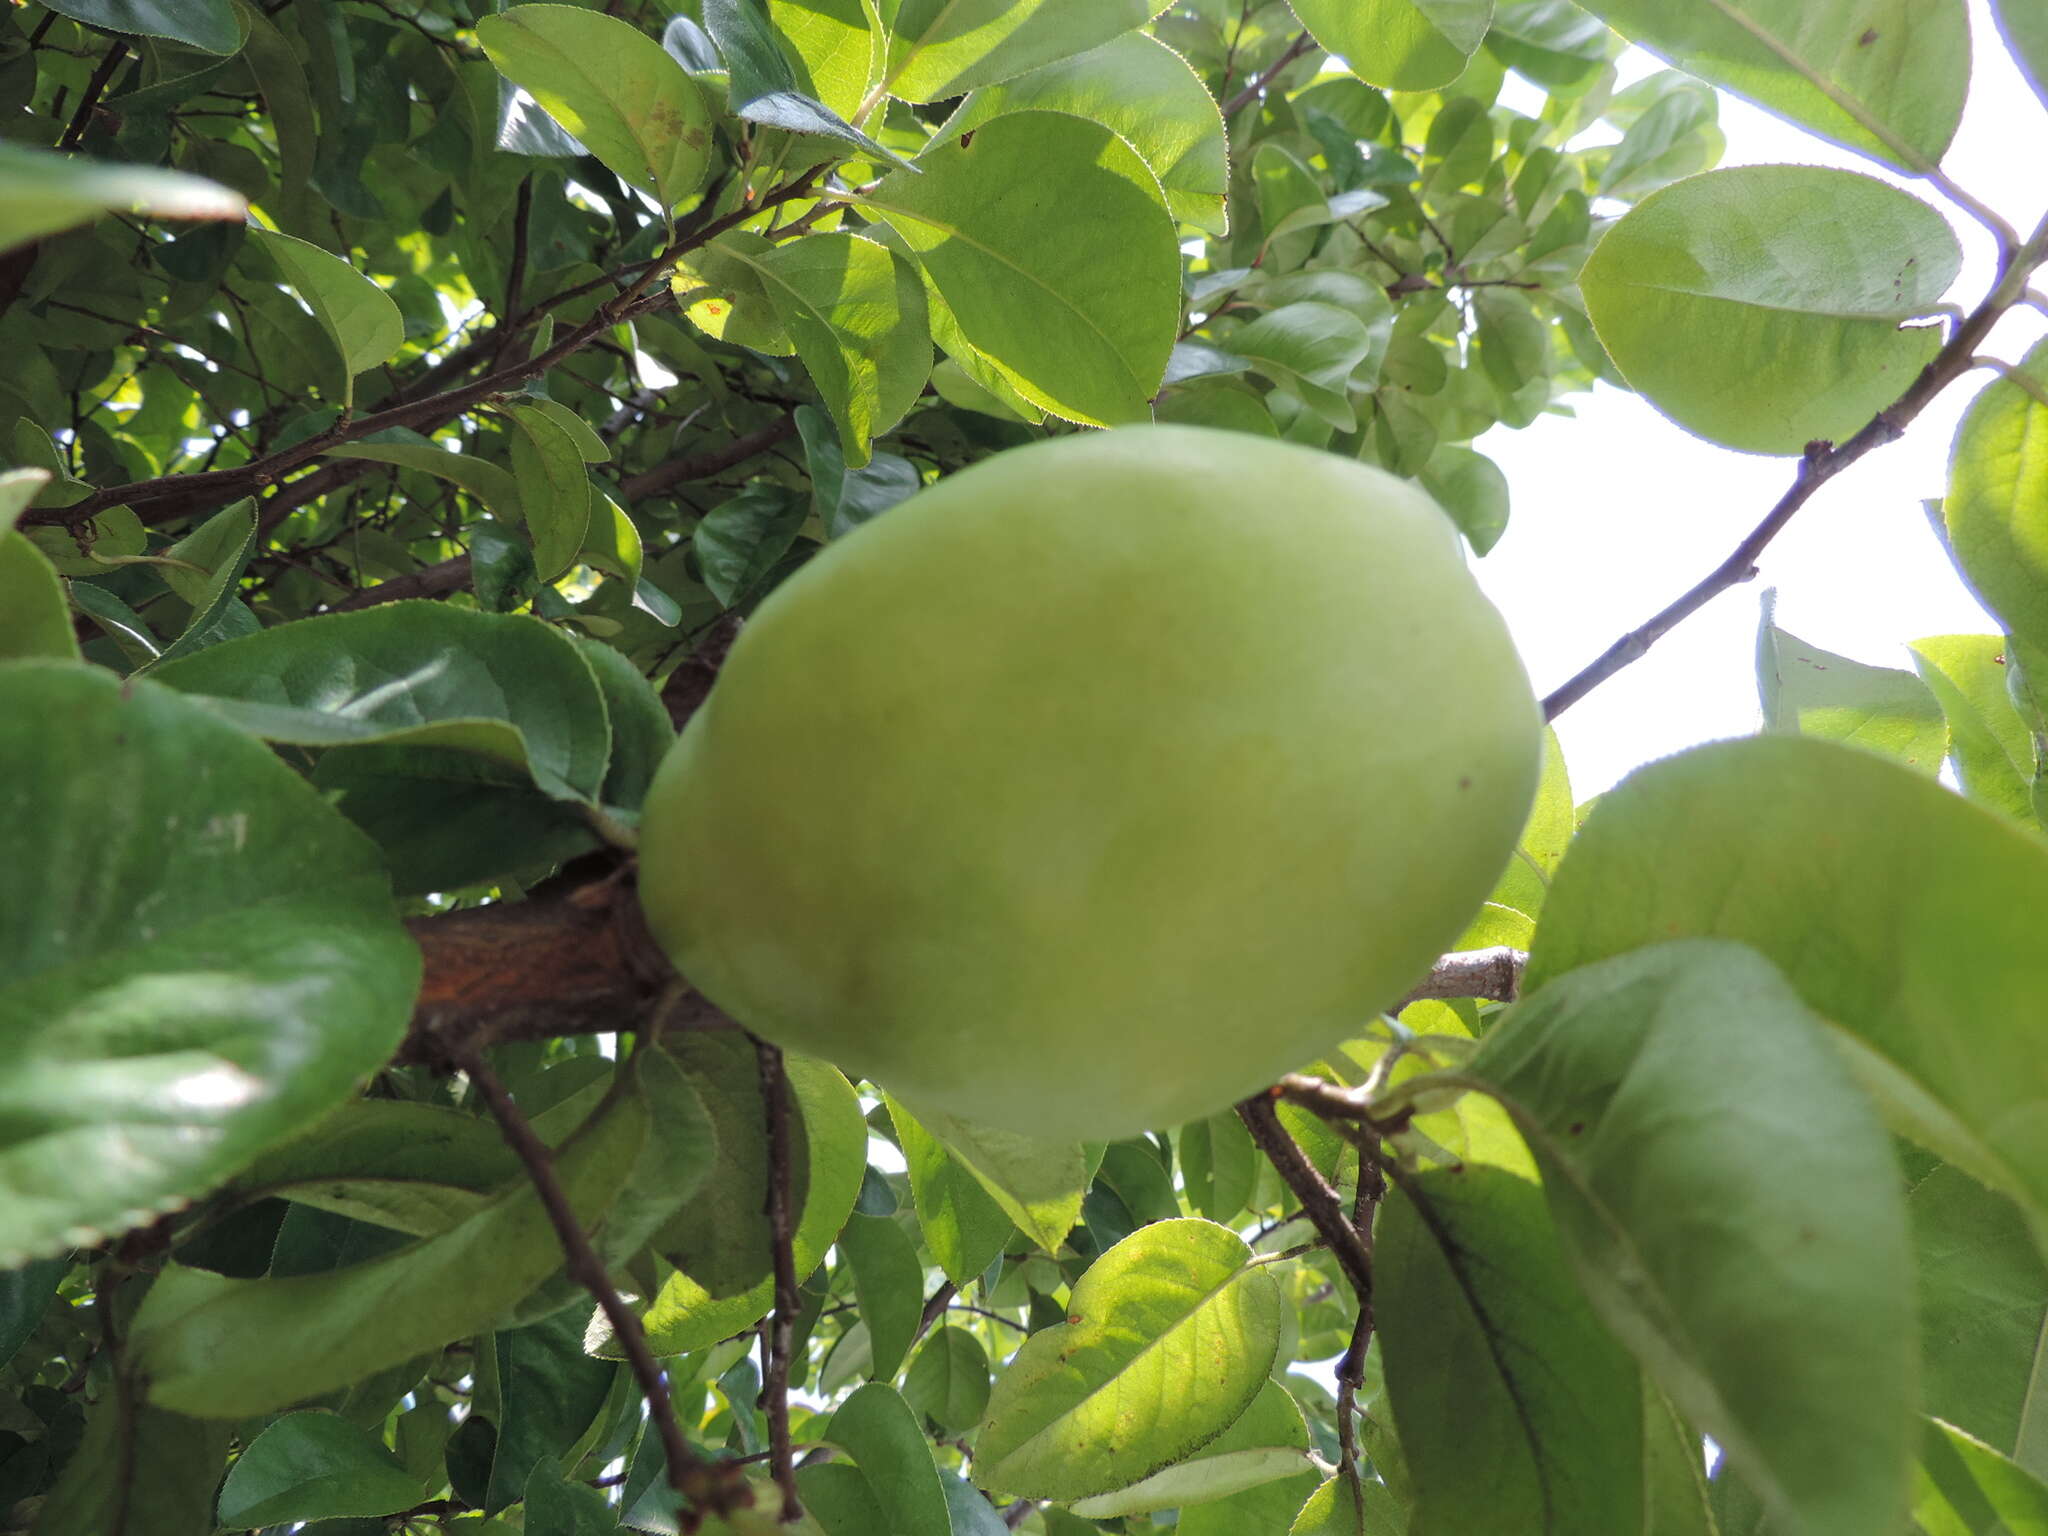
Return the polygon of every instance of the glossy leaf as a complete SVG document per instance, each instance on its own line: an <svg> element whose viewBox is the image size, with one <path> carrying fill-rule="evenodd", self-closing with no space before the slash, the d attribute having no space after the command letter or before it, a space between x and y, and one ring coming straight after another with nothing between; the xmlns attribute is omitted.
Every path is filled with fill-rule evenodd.
<svg viewBox="0 0 2048 1536"><path fill-rule="evenodd" d="M2029 786L2034 770L2034 750L2024 722L2014 706L2008 684L2005 640L1998 636L1957 635L1926 638L1913 643L1915 666L1943 710L1949 733L1948 751L1963 792L1975 801L1998 810L2025 824L2033 824Z"/></svg>
<svg viewBox="0 0 2048 1536"><path fill-rule="evenodd" d="M1323 1483L1304 1505L1288 1536L1405 1536L1408 1529L1406 1513L1384 1483L1338 1475Z"/></svg>
<svg viewBox="0 0 2048 1536"><path fill-rule="evenodd" d="M1572 1531L1641 1532L1642 1433L1636 1368L1581 1297L1537 1185L1501 1170L1471 1165L1415 1175L1387 1198L1376 1225L1376 1314L1390 1397L1418 1493L1420 1521L1477 1536L1560 1536Z"/></svg>
<svg viewBox="0 0 2048 1536"><path fill-rule="evenodd" d="M1908 1201L1917 1259L1925 1408L1932 1415L1969 1433L2039 1476L2048 1477L2048 1264L2034 1247L2024 1219L2013 1203L1950 1166L1937 1166L1913 1181Z"/></svg>
<svg viewBox="0 0 2048 1536"><path fill-rule="evenodd" d="M477 38L501 73L531 94L547 112L613 172L669 208L701 186L708 169L711 144L711 111L699 87L659 43L625 22L597 12L560 4L525 4L503 14L485 16L477 22Z"/></svg>
<svg viewBox="0 0 2048 1536"><path fill-rule="evenodd" d="M1984 603L2002 620L2007 631L2031 648L2048 653L2048 499L2048 454L2041 446L2039 434L2048 421L2048 410L2019 385L2002 378L1988 386L1972 404L1959 428L1951 455L1948 490L1942 506L1953 558ZM2022 366L2032 378L2048 378L2048 343L2035 347Z"/></svg>
<svg viewBox="0 0 2048 1536"><path fill-rule="evenodd" d="M1062 114L1021 111L990 122L963 148L956 139L937 143L918 158L924 175L894 172L864 202L900 233L945 299L965 338L1033 404L1076 421L1100 425L1145 419L1175 339L1179 305L1179 259L1174 227L1157 180L1142 160L1107 128ZM1070 224L1047 216L1058 208L1087 208L1088 219ZM1108 11L1111 0L1087 0L1088 6ZM1020 184L1032 188L1027 200L1012 195ZM1034 296L1026 307L1015 302L1020 291Z"/></svg>
<svg viewBox="0 0 2048 1536"><path fill-rule="evenodd" d="M1901 1517L1914 1437L1911 1270L1904 1207L1880 1124L1817 1020L1768 960L1736 943L1680 941L1652 946L1559 976L1528 997L1486 1041L1466 1072L1499 1094L1536 1152L1562 1243L1597 1314L1633 1351L1687 1419L1713 1438L1787 1523L1821 1536L1891 1529ZM1564 891L1576 850L1548 908L1540 935L1579 917ZM1421 1450L1396 1392L1396 1408L1412 1463ZM1702 1241L1702 1212L1741 1213L1734 1223L1709 1217L1713 1240ZM1836 755L1904 774L1856 752Z"/></svg>
<svg viewBox="0 0 2048 1536"><path fill-rule="evenodd" d="M855 1214L849 1218L839 1237L839 1248L853 1269L859 1308L870 1337L870 1374L876 1381L892 1381L918 1330L923 1300L923 1270L914 1244L891 1217Z"/></svg>
<svg viewBox="0 0 2048 1536"><path fill-rule="evenodd" d="M516 429L511 438L511 457L521 513L534 549L535 572L544 583L565 573L583 548L591 513L591 491L584 467L586 461L581 443L560 421L537 405L513 404L505 408Z"/></svg>
<svg viewBox="0 0 2048 1536"><path fill-rule="evenodd" d="M880 72L881 37L862 0L768 0L769 16L778 34L786 40L804 69L798 83L811 95L847 120L856 115L868 89Z"/></svg>
<svg viewBox="0 0 2048 1536"><path fill-rule="evenodd" d="M240 194L205 178L144 166L107 164L12 143L0 144L0 253L10 250L113 211L173 219L236 220L246 216L247 204Z"/></svg>
<svg viewBox="0 0 2048 1536"><path fill-rule="evenodd" d="M1753 453L1797 454L1813 439L1845 440L1898 397L1939 349L1942 335L1934 326L1901 327L1937 304L1959 270L1960 248L1944 220L1929 206L1870 177L1814 167L1761 166L1710 172L1653 193L1606 232L1580 277L1588 312L1604 346L1633 387L1679 424L1717 443Z"/></svg>
<svg viewBox="0 0 2048 1536"><path fill-rule="evenodd" d="M1137 151L1159 181L1174 218L1217 235L1227 233L1228 152L1221 112L1198 74L1173 50L1145 33L1129 32L1094 49L971 93L942 128L941 137L956 138L1010 112L1037 110L1064 112L1110 127Z"/></svg>
<svg viewBox="0 0 2048 1536"><path fill-rule="evenodd" d="M856 1390L834 1413L823 1431L823 1438L850 1453L885 1520L890 1536L952 1536L951 1515L931 1446L911 1409L892 1387L872 1381Z"/></svg>
<svg viewBox="0 0 2048 1536"><path fill-rule="evenodd" d="M2024 0L1991 0L1991 12L2009 49L2038 96L2048 105L2048 16Z"/></svg>
<svg viewBox="0 0 2048 1536"><path fill-rule="evenodd" d="M907 164L899 155L847 122L841 114L803 91L788 59L782 53L764 0L706 0L704 21L725 62L729 76L732 109L738 117L793 132L836 139L890 163Z"/></svg>
<svg viewBox="0 0 2048 1536"><path fill-rule="evenodd" d="M807 1191L792 1239L797 1273L806 1274L823 1259L852 1211L865 1164L866 1124L852 1086L833 1068L807 1058L789 1054L785 1059L794 1104L801 1117L809 1155ZM646 1314L645 1325L656 1354L667 1356L705 1347L754 1324L772 1308L773 1276L763 1276L752 1288L718 1297L691 1276L679 1272L668 1279ZM707 1108L718 1108L707 1095Z"/></svg>
<svg viewBox="0 0 2048 1536"><path fill-rule="evenodd" d="M305 301L336 347L345 380L343 403L352 400L354 377L391 359L404 343L404 322L395 301L378 285L340 257L293 236L253 227L248 236L270 255L283 279Z"/></svg>
<svg viewBox="0 0 2048 1536"><path fill-rule="evenodd" d="M1808 644L1778 627L1773 620L1773 594L1767 591L1758 635L1757 668L1764 723L1772 731L1813 736L1869 750L1930 776L1938 772L1947 751L1948 730L1939 703L1917 675L1897 669L1870 666Z"/></svg>
<svg viewBox="0 0 2048 1536"><path fill-rule="evenodd" d="M234 54L242 45L242 36L230 0L53 0L48 9L103 30L164 39L215 54Z"/></svg>
<svg viewBox="0 0 2048 1536"><path fill-rule="evenodd" d="M476 1215L444 1233L345 1269L284 1279L236 1280L202 1270L171 1265L158 1278L131 1322L130 1347L154 1404L204 1417L239 1419L284 1407L351 1383L485 1329L562 1265L560 1244L534 1186L521 1177ZM639 1098L626 1095L555 1152L554 1167L572 1209L587 1226L595 1224L616 1198L648 1132L646 1110Z"/></svg>
<svg viewBox="0 0 2048 1536"><path fill-rule="evenodd" d="M886 0L884 13L889 19L886 85L890 93L911 102L937 102L1092 49L1141 25L1165 8L1165 0Z"/></svg>
<svg viewBox="0 0 2048 1536"><path fill-rule="evenodd" d="M1451 446L1439 449L1420 478L1423 486L1457 525L1478 556L1489 553L1506 529L1509 509L1509 487L1505 476L1491 458L1470 449Z"/></svg>
<svg viewBox="0 0 2048 1536"><path fill-rule="evenodd" d="M2048 1530L2048 1479L2032 1474L1987 1445L1951 1425L1929 1420L1913 1512L1920 1529L1946 1536L2032 1536Z"/></svg>
<svg viewBox="0 0 2048 1536"><path fill-rule="evenodd" d="M1193 1455L1127 1487L1072 1503L1072 1513L1094 1520L1209 1503L1312 1470L1308 1449L1308 1433L1299 1408L1278 1383L1268 1380L1250 1407L1223 1433Z"/></svg>
<svg viewBox="0 0 2048 1536"><path fill-rule="evenodd" d="M0 1155L0 1266L96 1240L176 1207L350 1092L360 1076L385 1061L404 1030L418 976L418 955L393 916L374 849L266 749L166 689L63 662L15 662L0 668L0 752L13 793L0 807L13 872L0 891L0 1032L10 1043Z"/></svg>
<svg viewBox="0 0 2048 1536"><path fill-rule="evenodd" d="M1357 76L1382 87L1407 91L1433 90L1456 80L1486 35L1494 10L1494 0L1288 0L1297 16L1324 48L1342 57Z"/></svg>
<svg viewBox="0 0 2048 1536"><path fill-rule="evenodd" d="M2048 1067L2026 1001L2048 987L2048 964L2025 915L2048 901L2048 851L2003 821L1916 775L1863 753L1813 740L1767 737L1700 748L1640 771L1600 799L1555 881L1524 984L1531 989L1582 965L1668 938L1696 936L1738 939L1769 957L1851 1051L1858 1075L1896 1125L1977 1177L2020 1198L2042 1236L2048 1197Z"/></svg>
<svg viewBox="0 0 2048 1536"><path fill-rule="evenodd" d="M1941 160L1958 125L1970 74L1969 32L1963 0L1805 0L1794 6L1771 0L1703 0L1697 5L1671 6L1660 0L1585 0L1584 7L1627 37L1700 77L1750 99L1808 129L1908 172L1926 172Z"/></svg>
<svg viewBox="0 0 2048 1536"><path fill-rule="evenodd" d="M967 1169L1021 1231L1049 1253L1058 1251L1078 1219L1090 1178L1086 1151L1079 1144L1044 1140L997 1128L973 1124L928 1106L913 1106L910 1111L926 1131L939 1140L958 1163Z"/></svg>
<svg viewBox="0 0 2048 1536"><path fill-rule="evenodd" d="M768 577L791 548L811 511L808 500L786 487L767 481L756 481L706 514L693 531L692 544L707 588L725 606L738 607L761 595Z"/></svg>
<svg viewBox="0 0 2048 1536"><path fill-rule="evenodd" d="M986 1350L972 1334L960 1327L944 1325L934 1329L917 1350L904 1377L902 1393L911 1407L951 1433L964 1434L980 1422L987 1405L990 1389L990 1366Z"/></svg>
<svg viewBox="0 0 2048 1536"><path fill-rule="evenodd" d="M1069 1500L1124 1487L1188 1456L1228 1429L1258 1395L1277 1347L1281 1298L1270 1273L1249 1266L1250 1251L1233 1232L1204 1221L1183 1218L1146 1227L1110 1249L1082 1276L1067 1304L1069 1320L1031 1335L999 1378L977 1440L976 1474L986 1486L1025 1496Z"/></svg>
<svg viewBox="0 0 2048 1536"><path fill-rule="evenodd" d="M328 456L346 459L364 459L431 474L464 489L500 518L517 523L522 516L516 481L505 469L478 457L446 450L409 429L395 428L332 448Z"/></svg>
<svg viewBox="0 0 2048 1536"><path fill-rule="evenodd" d="M557 799L595 801L603 784L609 745L603 700L588 666L563 637L530 618L470 613L423 601L303 621L226 643L160 669L157 681L206 699L208 708L267 740L321 747L384 743L450 748L528 772L539 790Z"/></svg>
<svg viewBox="0 0 2048 1536"><path fill-rule="evenodd" d="M734 249L734 259L754 265L766 294L839 426L845 461L856 468L867 464L872 440L897 425L923 390L931 365L931 345L923 285L909 261L878 244L854 235L827 232L769 249L753 259Z"/></svg>
<svg viewBox="0 0 2048 1536"><path fill-rule="evenodd" d="M406 1471L381 1440L332 1413L309 1411L284 1415L262 1429L235 1460L220 1491L218 1513L222 1525L248 1527L347 1517L387 1515L419 1503L427 1492L418 1479Z"/></svg>
<svg viewBox="0 0 2048 1536"><path fill-rule="evenodd" d="M891 1118L905 1161L923 1242L946 1275L958 1286L964 1286L981 1275L1002 1251L1015 1227L1013 1221L976 1176L894 1098L887 1100Z"/></svg>

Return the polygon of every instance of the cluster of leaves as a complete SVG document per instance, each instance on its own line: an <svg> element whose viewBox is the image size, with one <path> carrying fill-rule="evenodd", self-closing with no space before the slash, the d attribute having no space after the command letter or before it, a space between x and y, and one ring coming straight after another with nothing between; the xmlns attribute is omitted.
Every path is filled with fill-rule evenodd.
<svg viewBox="0 0 2048 1536"><path fill-rule="evenodd" d="M2010 235L1997 288L1949 334L1923 324L1956 275L1955 237L1930 204L1865 177L1793 166L1717 172L1716 85L1963 198L1938 168L1968 91L1961 0L1598 0L729 0L496 7L441 0L29 0L0 20L0 343L0 734L0 1041L0 1526L55 1536L272 1530L677 1531L692 1523L626 1338L563 1271L564 1217L628 1296L695 1451L780 1465L784 1427L802 1449L795 1530L838 1536L1469 1533L1993 1532L2048 1523L2048 1075L2038 914L2048 903L2048 466L2048 356L1985 391L1961 433L1943 518L1958 560L2009 633L1924 641L1918 677L1831 658L1765 623L1759 662L1769 733L1678 757L1577 808L1555 745L1522 849L1461 946L1530 950L1525 1003L1420 1002L1337 1048L1276 1112L1282 1157L1231 1114L1104 1146L1050 1145L920 1112L817 1061L787 1060L789 1120L744 1035L625 1017L623 1058L592 1034L495 1046L487 1061L551 1155L552 1189L506 1147L467 1080L409 1062L424 936L453 909L508 905L585 853L626 847L698 646L818 550L956 467L1043 435L1155 417L1284 438L1419 478L1483 555L1506 525L1507 487L1472 441L1606 378L1731 448L1802 455L1809 480L1896 430L1951 379L2048 250ZM2004 19L2022 65L2048 76L2048 32L2017 4ZM1624 34L1680 66L1616 88Z"/></svg>

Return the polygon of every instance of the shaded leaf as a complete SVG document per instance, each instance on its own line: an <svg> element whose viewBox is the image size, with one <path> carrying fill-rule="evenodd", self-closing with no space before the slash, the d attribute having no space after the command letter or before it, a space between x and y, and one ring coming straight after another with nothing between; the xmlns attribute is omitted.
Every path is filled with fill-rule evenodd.
<svg viewBox="0 0 2048 1536"><path fill-rule="evenodd" d="M293 236L252 227L248 235L274 262L283 280L305 301L337 349L345 379L343 404L353 398L353 377L391 359L404 343L404 322L397 305L383 289L342 258Z"/></svg>
<svg viewBox="0 0 2048 1536"><path fill-rule="evenodd" d="M223 1525L247 1527L354 1516L391 1514L420 1502L427 1490L376 1437L332 1413L311 1411L288 1414L268 1424L235 1459L220 1490L218 1514Z"/></svg>
<svg viewBox="0 0 2048 1536"><path fill-rule="evenodd" d="M1765 727L1773 731L1814 736L1867 749L1931 776L1938 772L1946 754L1948 733L1940 706L1921 678L1903 670L1870 666L1810 645L1776 626L1773 615L1775 592L1765 592L1757 648L1757 670Z"/></svg>

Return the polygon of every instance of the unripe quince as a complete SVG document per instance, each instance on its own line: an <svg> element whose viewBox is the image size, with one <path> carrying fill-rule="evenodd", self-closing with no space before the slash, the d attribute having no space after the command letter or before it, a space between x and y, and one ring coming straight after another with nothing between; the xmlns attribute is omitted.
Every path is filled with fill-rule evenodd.
<svg viewBox="0 0 2048 1536"><path fill-rule="evenodd" d="M642 829L641 896L652 929L693 984L754 1032L966 1119L1056 1138L1107 1139L1215 1112L1328 1050L1397 1000L1459 934L1497 880L1527 817L1539 771L1540 717L1506 628L1467 572L1453 525L1418 488L1336 455L1217 430L1143 425L1032 444L948 477L827 549L764 601L649 790Z"/></svg>

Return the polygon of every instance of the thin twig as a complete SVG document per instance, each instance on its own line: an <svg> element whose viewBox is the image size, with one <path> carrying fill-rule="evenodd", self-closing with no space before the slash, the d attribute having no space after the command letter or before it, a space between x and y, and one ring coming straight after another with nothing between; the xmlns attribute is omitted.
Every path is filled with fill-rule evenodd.
<svg viewBox="0 0 2048 1536"><path fill-rule="evenodd" d="M1361 1307L1368 1307L1373 1288L1370 1252L1344 1212L1338 1196L1279 1121L1270 1092L1249 1097L1236 1107L1252 1138L1302 1204L1303 1210L1329 1247L1358 1295Z"/></svg>
<svg viewBox="0 0 2048 1536"><path fill-rule="evenodd" d="M1623 635L1594 660L1543 699L1544 718L1551 721L1600 685L1648 653L1654 643L1720 593L1753 577L1760 554L1822 486L1873 450L1896 440L1940 393L1976 364L1977 348L1996 322L2026 295L2028 277L2048 253L2048 218L2044 218L2028 242L2003 264L1998 279L1983 301L1957 325L1951 338L1898 399L1840 445L1819 440L1809 445L1790 487L1728 557L1690 589L1643 624Z"/></svg>
<svg viewBox="0 0 2048 1536"><path fill-rule="evenodd" d="M57 149L67 151L76 149L89 129L95 112L114 74L126 57L129 45L126 37L115 37L87 84L75 112L57 145Z"/></svg>
<svg viewBox="0 0 2048 1536"><path fill-rule="evenodd" d="M512 249L508 272L502 324L496 360L501 364L514 346L521 315L520 301L528 262L529 229L533 194L533 178L531 174L521 179L515 206Z"/></svg>
<svg viewBox="0 0 2048 1536"><path fill-rule="evenodd" d="M464 1050L455 1061L473 1083L499 1125L502 1136L523 1165L564 1250L567 1274L591 1294L611 1325L645 1399L651 1419L664 1447L669 1483L696 1510L709 1510L725 1515L750 1506L753 1498L742 1477L700 1456L685 1440L662 1372L638 1317L620 1296L588 1238L555 1169L552 1156L502 1082L478 1052Z"/></svg>
<svg viewBox="0 0 2048 1536"><path fill-rule="evenodd" d="M958 1294L958 1288L950 1279L940 1284L931 1297L925 1302L913 1340L921 1339L939 1318L944 1315Z"/></svg>
<svg viewBox="0 0 2048 1536"><path fill-rule="evenodd" d="M1315 46L1315 39L1305 32L1296 37L1278 59L1250 81L1222 106L1222 115L1227 119L1260 95L1273 80L1292 63Z"/></svg>
<svg viewBox="0 0 2048 1536"><path fill-rule="evenodd" d="M755 1039L759 1080L766 1115L769 1147L766 1211L770 1227L774 1274L774 1312L763 1334L767 1355L761 1399L768 1417L772 1475L782 1495L782 1520L795 1521L802 1513L795 1481L789 1422L788 1397L794 1323L802 1306L793 1254L793 1159L788 1081L782 1054L774 1045Z"/></svg>
<svg viewBox="0 0 2048 1536"><path fill-rule="evenodd" d="M1358 1459L1355 1414L1356 1393L1363 1382L1365 1360L1375 1326L1375 1314L1370 1292L1359 1295L1359 1308L1350 1342L1336 1369L1338 1434L1342 1457L1341 1469L1356 1498ZM1373 1221L1378 1203L1385 1191L1385 1181L1375 1157L1361 1146L1359 1176L1350 1222L1370 1260L1373 1247Z"/></svg>

